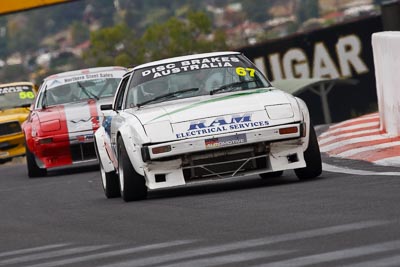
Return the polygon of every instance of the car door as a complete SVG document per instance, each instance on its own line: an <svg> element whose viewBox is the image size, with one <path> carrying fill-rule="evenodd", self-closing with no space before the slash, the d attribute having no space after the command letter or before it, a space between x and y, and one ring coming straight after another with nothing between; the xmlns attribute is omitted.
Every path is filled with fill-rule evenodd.
<svg viewBox="0 0 400 267"><path fill-rule="evenodd" d="M116 98L114 104L112 117L111 124L110 134L111 146L113 150L114 155L117 155L117 133L123 122L123 118L121 117L121 113L123 110L123 104L125 95L128 87L129 81L131 75L128 75L122 79L119 90L117 92Z"/></svg>

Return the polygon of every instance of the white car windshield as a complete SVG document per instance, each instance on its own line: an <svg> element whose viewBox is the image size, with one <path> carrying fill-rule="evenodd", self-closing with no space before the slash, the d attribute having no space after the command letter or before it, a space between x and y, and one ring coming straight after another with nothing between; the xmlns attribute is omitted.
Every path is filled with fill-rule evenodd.
<svg viewBox="0 0 400 267"><path fill-rule="evenodd" d="M126 107L131 107L140 106L152 103L157 103L182 98L194 97L202 95L209 95L234 91L247 90L259 88L270 87L270 83L266 79L254 66L248 59L240 55L228 55L224 56L218 56L179 61L163 64L135 70L133 78L128 91L127 102Z"/></svg>

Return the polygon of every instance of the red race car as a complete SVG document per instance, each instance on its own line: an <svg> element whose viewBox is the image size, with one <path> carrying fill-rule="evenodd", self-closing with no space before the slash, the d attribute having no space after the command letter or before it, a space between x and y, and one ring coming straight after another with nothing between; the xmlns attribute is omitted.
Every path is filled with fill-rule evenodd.
<svg viewBox="0 0 400 267"><path fill-rule="evenodd" d="M38 177L47 175L47 169L75 165L97 163L93 135L101 124L102 117L99 105L111 103L115 92L122 77L128 69L121 67L99 67L56 74L46 78L41 86L28 118L22 126L25 135L27 168L29 177Z"/></svg>

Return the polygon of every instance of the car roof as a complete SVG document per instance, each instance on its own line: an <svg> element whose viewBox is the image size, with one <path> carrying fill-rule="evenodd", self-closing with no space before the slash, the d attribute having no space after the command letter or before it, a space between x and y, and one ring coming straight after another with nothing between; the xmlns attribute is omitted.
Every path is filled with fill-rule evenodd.
<svg viewBox="0 0 400 267"><path fill-rule="evenodd" d="M96 73L101 72L107 71L120 70L127 71L127 68L119 66L109 66L107 67L97 67L84 69L69 71L56 74L49 76L44 79L44 81L52 80L67 77L74 76L84 74Z"/></svg>
<svg viewBox="0 0 400 267"><path fill-rule="evenodd" d="M26 85L31 86L35 86L35 84L31 82L28 82L25 81L21 82L15 82L0 84L0 87L16 86L21 86Z"/></svg>
<svg viewBox="0 0 400 267"><path fill-rule="evenodd" d="M190 55L175 57L160 60L147 63L139 65L131 69L129 72L134 71L138 69L149 67L153 66L158 65L175 62L194 59L219 56L233 55L237 55L241 54L240 52L230 51L225 51L223 52L219 52L203 53Z"/></svg>

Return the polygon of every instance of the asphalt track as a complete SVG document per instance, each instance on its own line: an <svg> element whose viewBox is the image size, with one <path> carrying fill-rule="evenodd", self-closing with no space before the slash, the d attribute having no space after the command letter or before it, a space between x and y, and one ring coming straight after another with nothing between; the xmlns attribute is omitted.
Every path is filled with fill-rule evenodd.
<svg viewBox="0 0 400 267"><path fill-rule="evenodd" d="M23 162L0 166L0 208L2 216L0 223L0 266L42 267L61 266L130 266L327 266L400 266L400 194L399 167L377 165L370 162L331 156L323 152L324 171L320 178L305 182L299 182L292 171L285 172L283 177L266 180L254 177L151 192L145 201L125 203L120 199L105 199L97 167L50 172L46 178L29 179ZM317 132L322 133L328 127L319 127Z"/></svg>

